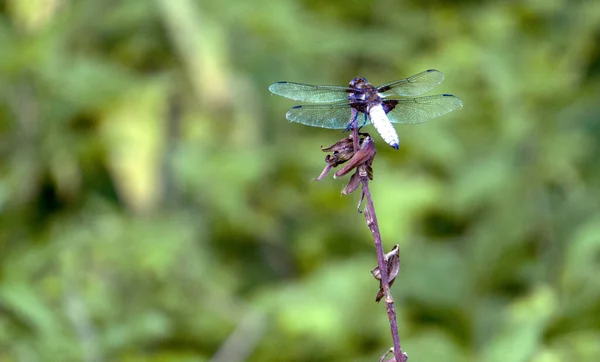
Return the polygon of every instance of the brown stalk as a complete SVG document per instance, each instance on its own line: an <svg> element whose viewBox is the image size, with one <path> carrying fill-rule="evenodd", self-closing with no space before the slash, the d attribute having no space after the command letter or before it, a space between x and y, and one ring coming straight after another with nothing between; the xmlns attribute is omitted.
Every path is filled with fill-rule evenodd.
<svg viewBox="0 0 600 362"><path fill-rule="evenodd" d="M341 193L348 194L356 190L361 186L362 193L359 205L359 213L363 200L367 200L363 211L367 225L373 236L378 262L378 266L371 271L373 275L380 283L380 289L376 298L377 303L381 298L385 300L393 343L393 348L381 357L382 362L390 352L395 356L385 361L407 362L408 358L401 348L396 316L396 311L393 298L390 293L390 287L399 271L400 265L399 254L397 244L388 254L384 254L380 232L373 202L368 185L369 180L373 179L372 163L376 152L374 143L368 134L358 132L358 128L353 127L350 137L342 139L330 147L321 149L326 152L330 152L325 159L327 164L322 173L314 180L321 180L333 168L345 164L334 174L334 178L341 177L355 170L351 177L349 182Z"/></svg>
<svg viewBox="0 0 600 362"><path fill-rule="evenodd" d="M383 290L393 343L393 348L394 360L397 362L407 362L408 356L402 351L396 317L396 311L393 298L390 292L390 287L388 269L384 254L380 232L373 202L368 185L369 177L361 177L362 189L362 198L366 198L366 203L364 211L365 220L373 236L375 245L378 263L378 267L381 272L381 287ZM353 128L352 132L355 145L358 143L358 128Z"/></svg>

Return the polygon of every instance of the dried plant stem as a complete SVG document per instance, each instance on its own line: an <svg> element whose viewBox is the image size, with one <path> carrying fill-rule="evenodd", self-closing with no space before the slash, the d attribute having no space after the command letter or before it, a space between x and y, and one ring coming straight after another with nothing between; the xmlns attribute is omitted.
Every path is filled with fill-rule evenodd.
<svg viewBox="0 0 600 362"><path fill-rule="evenodd" d="M387 268L387 263L385 259L382 242L374 206L368 185L369 178L366 176L361 177L362 189L362 196L366 199L366 203L364 211L366 222L373 236L375 245L379 269L381 272L381 284L384 292L384 296L393 342L393 351L396 362L406 362L408 359L407 355L402 351L396 318L396 312L393 298L390 293L389 280L389 276ZM359 136L357 127L352 130L355 146L357 150Z"/></svg>
<svg viewBox="0 0 600 362"><path fill-rule="evenodd" d="M399 362L406 362L408 358L402 351L400 341L396 317L396 312L393 298L390 293L387 264L384 258L384 253L380 234L377 220L372 200L368 186L368 180L363 180L362 185L362 190L367 202L366 203L364 212L366 221L369 228L373 235L376 249L378 264L381 271L381 279L389 322L393 341L395 361Z"/></svg>

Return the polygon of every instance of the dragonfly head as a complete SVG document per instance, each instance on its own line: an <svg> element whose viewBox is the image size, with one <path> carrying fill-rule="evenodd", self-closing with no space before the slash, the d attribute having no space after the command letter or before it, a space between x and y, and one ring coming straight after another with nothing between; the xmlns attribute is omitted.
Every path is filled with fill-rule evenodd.
<svg viewBox="0 0 600 362"><path fill-rule="evenodd" d="M365 87L366 85L370 85L370 83L365 78L361 77L357 77L353 79L352 79L349 84L350 88L357 88L359 89Z"/></svg>

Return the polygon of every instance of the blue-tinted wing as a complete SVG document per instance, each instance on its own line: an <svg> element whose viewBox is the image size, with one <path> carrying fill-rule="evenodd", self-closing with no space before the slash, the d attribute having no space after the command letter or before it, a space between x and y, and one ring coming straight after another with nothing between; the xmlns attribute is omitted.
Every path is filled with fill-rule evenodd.
<svg viewBox="0 0 600 362"><path fill-rule="evenodd" d="M342 86L319 86L288 82L278 82L271 85L269 89L272 93L291 99L305 102L318 103L327 103L343 101L347 99L349 91L348 87Z"/></svg>
<svg viewBox="0 0 600 362"><path fill-rule="evenodd" d="M377 87L378 92L384 97L395 96L417 96L425 93L433 89L443 81L444 75L437 70L431 69L412 76L408 78L387 83L384 84Z"/></svg>
<svg viewBox="0 0 600 362"><path fill-rule="evenodd" d="M350 121L352 114L352 109L348 103L335 103L337 104L317 105L302 105L293 107L287 112L286 117L288 120L310 126L334 129L345 129ZM360 125L364 124L364 114L360 114L359 119Z"/></svg>
<svg viewBox="0 0 600 362"><path fill-rule="evenodd" d="M386 99L383 103L384 110L387 112L388 119L393 123L408 124L412 124L425 122L431 119L439 117L462 107L462 102L458 97L448 94L441 94L437 95L416 98L394 99Z"/></svg>

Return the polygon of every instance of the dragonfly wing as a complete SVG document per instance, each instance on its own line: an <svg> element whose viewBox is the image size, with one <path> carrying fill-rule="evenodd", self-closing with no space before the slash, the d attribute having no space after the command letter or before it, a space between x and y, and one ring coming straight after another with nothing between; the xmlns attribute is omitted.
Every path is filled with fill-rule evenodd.
<svg viewBox="0 0 600 362"><path fill-rule="evenodd" d="M462 102L458 97L448 94L441 94L423 97L387 100L384 100L383 107L387 114L389 120L394 123L405 124L412 124L425 122L431 119L439 117L462 107Z"/></svg>
<svg viewBox="0 0 600 362"><path fill-rule="evenodd" d="M347 99L349 91L348 87L340 86L318 86L298 83L286 82L278 82L273 84L268 88L272 93L291 99L305 102L318 103L327 103L343 101Z"/></svg>
<svg viewBox="0 0 600 362"><path fill-rule="evenodd" d="M396 96L417 96L425 93L433 89L443 81L444 76L439 70L430 69L412 76L408 78L387 83L377 87L378 91L383 97Z"/></svg>
<svg viewBox="0 0 600 362"><path fill-rule="evenodd" d="M352 114L352 109L348 103L336 103L338 104L316 105L302 105L293 107L287 112L286 117L288 120L310 126L333 129L345 129L350 121ZM364 118L360 118L359 122L365 123Z"/></svg>

